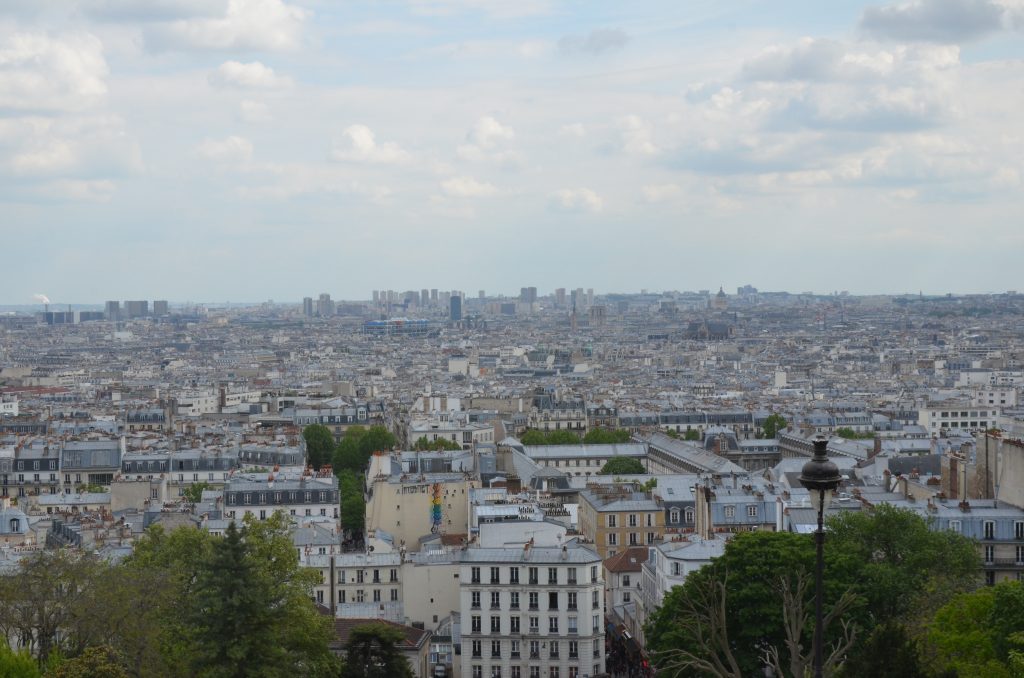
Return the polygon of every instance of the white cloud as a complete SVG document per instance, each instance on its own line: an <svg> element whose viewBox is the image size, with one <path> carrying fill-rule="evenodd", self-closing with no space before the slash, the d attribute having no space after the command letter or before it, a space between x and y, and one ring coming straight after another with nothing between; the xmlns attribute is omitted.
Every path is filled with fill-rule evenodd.
<svg viewBox="0 0 1024 678"><path fill-rule="evenodd" d="M478 146L486 150L492 149L504 142L511 141L515 136L514 130L511 127L503 125L494 118L490 116L483 116L478 120L469 136L470 139Z"/></svg>
<svg viewBox="0 0 1024 678"><path fill-rule="evenodd" d="M650 125L638 116L634 115L628 115L619 122L622 139L622 148L627 154L640 155L653 155L657 153L658 149L651 139L652 133Z"/></svg>
<svg viewBox="0 0 1024 678"><path fill-rule="evenodd" d="M874 37L905 41L925 41L947 43L955 43L976 39L999 30L1005 25L1012 22L1014 7L1009 3L1002 3L995 0L915 0L911 2L881 7L869 7L865 9L860 22L860 28L866 33Z"/></svg>
<svg viewBox="0 0 1024 678"><path fill-rule="evenodd" d="M18 175L49 175L67 170L73 167L77 161L77 156L71 144L65 140L53 137L44 139L41 147L27 149L13 156L10 163L13 172Z"/></svg>
<svg viewBox="0 0 1024 678"><path fill-rule="evenodd" d="M680 187L674 184L667 184L647 185L642 187L641 191L644 197L645 201L652 203L662 202L677 196L681 193Z"/></svg>
<svg viewBox="0 0 1024 678"><path fill-rule="evenodd" d="M586 127L581 123L564 124L559 130L559 134L563 136L581 138L587 135Z"/></svg>
<svg viewBox="0 0 1024 678"><path fill-rule="evenodd" d="M208 16L213 17L223 14L227 6L227 0L84 0L82 7L86 14L101 20L120 22L144 22L161 21Z"/></svg>
<svg viewBox="0 0 1024 678"><path fill-rule="evenodd" d="M393 142L378 143L372 130L365 125L357 124L350 126L343 131L342 137L335 145L331 155L333 159L341 161L369 163L374 164L404 164L410 160L410 155L397 144Z"/></svg>
<svg viewBox="0 0 1024 678"><path fill-rule="evenodd" d="M478 181L473 178L465 176L455 177L441 182L441 187L444 193L450 196L457 197L484 197L496 194L497 190L492 184Z"/></svg>
<svg viewBox="0 0 1024 678"><path fill-rule="evenodd" d="M116 190L115 184L108 180L59 180L42 185L36 192L47 197L59 200L66 200L103 203L111 199Z"/></svg>
<svg viewBox="0 0 1024 678"><path fill-rule="evenodd" d="M24 33L4 34L0 31L0 110L59 110L68 111L83 110L94 106L107 95L106 79L108 71L100 40L90 34L73 34L54 37L36 33Z"/></svg>
<svg viewBox="0 0 1024 678"><path fill-rule="evenodd" d="M566 188L553 192L550 196L550 204L553 208L564 211L598 213L603 209L604 203L603 199L591 189L585 188L578 188L570 189Z"/></svg>
<svg viewBox="0 0 1024 678"><path fill-rule="evenodd" d="M229 0L222 16L181 19L152 26L145 32L147 44L157 49L244 50L289 50L297 48L301 43L302 26L307 16L306 10L279 0Z"/></svg>
<svg viewBox="0 0 1024 678"><path fill-rule="evenodd" d="M274 70L257 61L246 63L235 61L227 61L219 66L208 78L211 84L220 87L232 87L256 89L279 88L288 86L292 83L289 78L277 75Z"/></svg>
<svg viewBox="0 0 1024 678"><path fill-rule="evenodd" d="M559 41L559 45L563 52L572 53L583 53L598 54L623 48L629 40L629 36L622 29L596 29L585 35L573 35L565 36Z"/></svg>
<svg viewBox="0 0 1024 678"><path fill-rule="evenodd" d="M241 120L246 123L253 124L259 124L269 122L273 120L273 116L267 104L258 101L248 100L242 100L239 106L239 115Z"/></svg>
<svg viewBox="0 0 1024 678"><path fill-rule="evenodd" d="M211 139L204 140L196 149L197 153L206 159L225 164L232 164L249 162L253 156L253 144L248 139L238 136L230 136L223 140Z"/></svg>

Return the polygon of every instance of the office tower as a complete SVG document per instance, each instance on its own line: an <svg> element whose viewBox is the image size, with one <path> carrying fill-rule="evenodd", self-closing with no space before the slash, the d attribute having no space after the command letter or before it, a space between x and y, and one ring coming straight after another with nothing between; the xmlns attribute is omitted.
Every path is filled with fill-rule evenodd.
<svg viewBox="0 0 1024 678"><path fill-rule="evenodd" d="M425 288L420 290L420 306L425 308L428 304L429 300L429 290Z"/></svg>
<svg viewBox="0 0 1024 678"><path fill-rule="evenodd" d="M438 301L438 289L430 289L430 300L433 305L437 305Z"/></svg>
<svg viewBox="0 0 1024 678"><path fill-rule="evenodd" d="M169 308L168 305L168 301L164 300L154 300L153 305L153 315L159 317L168 315Z"/></svg>
<svg viewBox="0 0 1024 678"><path fill-rule="evenodd" d="M303 302L303 315L308 318L313 317L314 313L314 303L312 297L304 297Z"/></svg>
<svg viewBox="0 0 1024 678"><path fill-rule="evenodd" d="M372 300L375 305L379 303L380 299L380 292L377 290L373 290L372 293Z"/></svg>
<svg viewBox="0 0 1024 678"><path fill-rule="evenodd" d="M129 300L124 302L125 316L130 319L148 316L148 301L144 300Z"/></svg>
<svg viewBox="0 0 1024 678"><path fill-rule="evenodd" d="M107 320L116 321L120 319L120 305L119 301L106 301L105 306L105 315Z"/></svg>
<svg viewBox="0 0 1024 678"><path fill-rule="evenodd" d="M329 317L335 314L334 304L329 293L320 293L317 304L317 314L321 317Z"/></svg>
<svg viewBox="0 0 1024 678"><path fill-rule="evenodd" d="M557 307L565 307L566 303L566 288L559 288L555 290L555 302Z"/></svg>
<svg viewBox="0 0 1024 678"><path fill-rule="evenodd" d="M593 288L588 288L587 293L587 306L593 306L594 302L594 292Z"/></svg>
<svg viewBox="0 0 1024 678"><path fill-rule="evenodd" d="M527 288L528 296L528 300L530 303L534 303L537 301L538 295L537 287L533 286Z"/></svg>
<svg viewBox="0 0 1024 678"><path fill-rule="evenodd" d="M479 290L478 293L478 298L481 300L485 299L485 290Z"/></svg>
<svg viewBox="0 0 1024 678"><path fill-rule="evenodd" d="M450 320L453 322L458 322L462 320L462 298L457 295L452 295L450 298Z"/></svg>

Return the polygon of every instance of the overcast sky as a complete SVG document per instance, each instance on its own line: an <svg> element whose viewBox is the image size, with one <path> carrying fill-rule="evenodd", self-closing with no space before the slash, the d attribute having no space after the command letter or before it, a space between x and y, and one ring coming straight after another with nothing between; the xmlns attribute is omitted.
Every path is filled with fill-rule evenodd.
<svg viewBox="0 0 1024 678"><path fill-rule="evenodd" d="M593 287L597 292L735 287L748 283L765 290L938 293L1023 289L1024 221L1024 0L919 0L883 6L838 0L688 1L423 0L4 0L0 5L0 303L29 303L38 292L58 303L137 298L219 301L296 300L326 291L338 298L367 298L373 288L518 292L520 287Z"/></svg>

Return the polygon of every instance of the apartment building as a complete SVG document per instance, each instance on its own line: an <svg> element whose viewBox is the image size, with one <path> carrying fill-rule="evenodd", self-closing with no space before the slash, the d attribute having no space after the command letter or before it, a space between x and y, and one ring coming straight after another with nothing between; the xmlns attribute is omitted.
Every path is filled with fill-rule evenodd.
<svg viewBox="0 0 1024 678"><path fill-rule="evenodd" d="M230 478L225 484L223 492L225 518L240 520L247 515L252 515L263 521L279 510L289 515L318 522L337 522L339 509L338 478L332 474L325 473L315 476L306 475L277 477L273 474L251 473Z"/></svg>
<svg viewBox="0 0 1024 678"><path fill-rule="evenodd" d="M968 401L933 403L919 409L919 418L918 422L931 436L943 434L945 429L956 429L974 431L987 429L996 426L999 416L999 407L982 405L976 405Z"/></svg>
<svg viewBox="0 0 1024 678"><path fill-rule="evenodd" d="M602 674L605 665L604 642L603 574L600 557L593 550L574 542L558 547L535 547L528 543L522 548L489 548L471 547L463 553L460 568L460 608L462 624L461 676L465 678L580 678Z"/></svg>
<svg viewBox="0 0 1024 678"><path fill-rule="evenodd" d="M594 547L603 560L629 547L655 544L663 539L665 527L665 514L659 500L648 493L634 492L631 485L600 486L592 485L579 493L579 530Z"/></svg>

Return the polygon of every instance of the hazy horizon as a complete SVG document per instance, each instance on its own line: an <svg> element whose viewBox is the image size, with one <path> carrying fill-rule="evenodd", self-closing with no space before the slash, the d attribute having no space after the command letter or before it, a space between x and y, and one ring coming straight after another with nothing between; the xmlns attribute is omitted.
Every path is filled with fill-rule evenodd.
<svg viewBox="0 0 1024 678"><path fill-rule="evenodd" d="M188 298L297 299L327 291L340 300L366 298L370 289L504 289L697 289L848 290L855 295L1017 290L1024 240L1024 141L1019 114L1024 108L1024 7L1019 0L918 0L891 2L561 2L550 0L398 0L388 3L315 0L11 0L0 11L0 236L4 251L0 303L30 304L37 293L55 300Z"/></svg>

